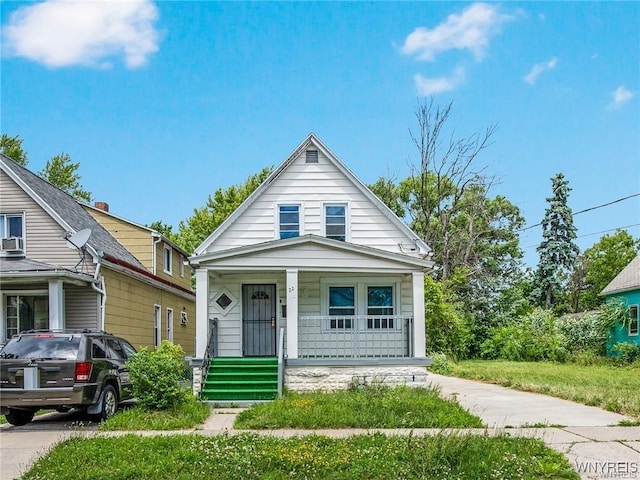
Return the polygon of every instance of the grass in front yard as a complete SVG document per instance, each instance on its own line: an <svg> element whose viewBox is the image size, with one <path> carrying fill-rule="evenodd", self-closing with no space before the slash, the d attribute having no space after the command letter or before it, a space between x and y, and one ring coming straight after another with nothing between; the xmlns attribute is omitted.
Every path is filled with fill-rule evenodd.
<svg viewBox="0 0 640 480"><path fill-rule="evenodd" d="M158 411L147 411L137 406L120 410L112 417L100 425L99 429L105 431L122 430L126 431L131 430L175 430L192 428L204 422L211 413L209 405L205 403L199 403L194 397L185 403L174 409Z"/></svg>
<svg viewBox="0 0 640 480"><path fill-rule="evenodd" d="M558 397L620 413L640 418L640 364L634 364L629 366L597 365L584 366L573 364L559 364L547 362L521 362L473 360L457 363L453 369L453 375L498 384L520 390L540 393Z"/></svg>
<svg viewBox="0 0 640 480"><path fill-rule="evenodd" d="M440 398L438 389L429 388L395 387L391 388L374 386L357 391L318 392L314 393L288 393L282 398L270 403L256 405L240 413L237 418L234 427L240 429L267 429L288 428L309 429L332 428L442 428L483 427L481 420L467 412L454 401Z"/></svg>
<svg viewBox="0 0 640 480"><path fill-rule="evenodd" d="M117 438L72 438L63 442L38 461L22 478L26 480L76 480L80 471L83 478L98 480L140 479L175 480L199 478L223 480L294 478L332 480L348 479L385 480L393 478L416 479L500 479L579 478L562 455L547 448L538 439L460 435L440 435L432 437L395 436L389 437L379 434L354 436L346 439L332 439L321 436L282 438L245 433L240 435L203 436L191 435L144 437L129 435Z"/></svg>

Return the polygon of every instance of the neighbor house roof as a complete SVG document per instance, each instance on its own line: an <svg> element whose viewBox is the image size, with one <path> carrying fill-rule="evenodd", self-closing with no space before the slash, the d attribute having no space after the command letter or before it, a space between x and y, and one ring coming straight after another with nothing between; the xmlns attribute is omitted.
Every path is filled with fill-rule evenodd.
<svg viewBox="0 0 640 480"><path fill-rule="evenodd" d="M117 259L137 267L144 268L144 266L83 208L75 198L49 183L4 155L0 153L0 167L10 177L31 197L64 229L71 234L87 228L91 230L91 235L87 244L96 251Z"/></svg>
<svg viewBox="0 0 640 480"><path fill-rule="evenodd" d="M401 220L395 215L387 205L383 202L347 168L345 164L318 139L314 133L310 133L305 139L264 181L215 231L196 248L195 255L200 255L206 252L207 248L245 211L249 208L276 179L297 159L300 154L310 146L316 148L346 176L395 226L409 238L413 240L421 253L426 254L431 251L428 245L419 237Z"/></svg>
<svg viewBox="0 0 640 480"><path fill-rule="evenodd" d="M603 289L600 295L608 295L633 290L640 289L640 255L638 255Z"/></svg>

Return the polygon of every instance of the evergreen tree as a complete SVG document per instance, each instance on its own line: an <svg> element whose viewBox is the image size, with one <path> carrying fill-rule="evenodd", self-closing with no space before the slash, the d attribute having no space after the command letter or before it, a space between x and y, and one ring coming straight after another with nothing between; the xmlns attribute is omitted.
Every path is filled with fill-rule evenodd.
<svg viewBox="0 0 640 480"><path fill-rule="evenodd" d="M566 179L562 173L558 173L551 179L553 195L546 199L549 205L542 221L542 242L537 248L540 258L536 274L536 292L539 300L547 309L554 305L558 302L568 272L572 271L579 253L579 247L575 244L576 234L576 228L574 227L572 210L568 205L568 197L571 190Z"/></svg>

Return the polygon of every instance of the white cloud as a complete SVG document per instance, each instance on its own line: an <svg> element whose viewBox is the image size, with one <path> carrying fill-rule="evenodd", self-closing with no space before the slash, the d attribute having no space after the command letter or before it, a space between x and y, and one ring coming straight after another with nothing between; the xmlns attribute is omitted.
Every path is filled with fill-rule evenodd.
<svg viewBox="0 0 640 480"><path fill-rule="evenodd" d="M554 57L547 62L534 65L530 72L524 77L524 81L530 85L534 85L538 77L543 73L556 67L558 62L556 57Z"/></svg>
<svg viewBox="0 0 640 480"><path fill-rule="evenodd" d="M609 109L615 109L620 107L629 102L635 95L635 93L626 88L624 85L622 85L612 92L612 101L609 105Z"/></svg>
<svg viewBox="0 0 640 480"><path fill-rule="evenodd" d="M414 75L414 82L418 95L427 96L441 93L453 90L464 82L465 74L463 67L459 67L454 70L452 77L426 78L419 74Z"/></svg>
<svg viewBox="0 0 640 480"><path fill-rule="evenodd" d="M471 51L476 59L480 60L488 46L490 38L500 32L500 26L515 17L500 13L497 6L483 3L474 3L459 14L450 14L445 21L432 29L421 27L416 28L405 40L404 44L401 48L401 52L408 55L415 55L418 60L433 61L439 53L454 49Z"/></svg>
<svg viewBox="0 0 640 480"><path fill-rule="evenodd" d="M29 59L43 64L49 67L61 67L79 65L98 67L110 67L109 59L122 55L127 68L136 68L146 64L148 56L158 50L159 35L154 25L158 17L157 7L149 0L104 1L88 0L49 0L20 8L12 14L7 24L3 26L3 38L4 48L8 54Z"/></svg>

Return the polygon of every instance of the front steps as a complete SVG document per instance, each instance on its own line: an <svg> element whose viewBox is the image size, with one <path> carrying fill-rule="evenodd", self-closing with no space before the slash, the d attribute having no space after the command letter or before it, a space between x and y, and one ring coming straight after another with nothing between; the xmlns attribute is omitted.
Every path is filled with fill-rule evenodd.
<svg viewBox="0 0 640 480"><path fill-rule="evenodd" d="M201 392L202 399L210 401L233 402L274 400L278 394L278 357L217 357L210 360Z"/></svg>

